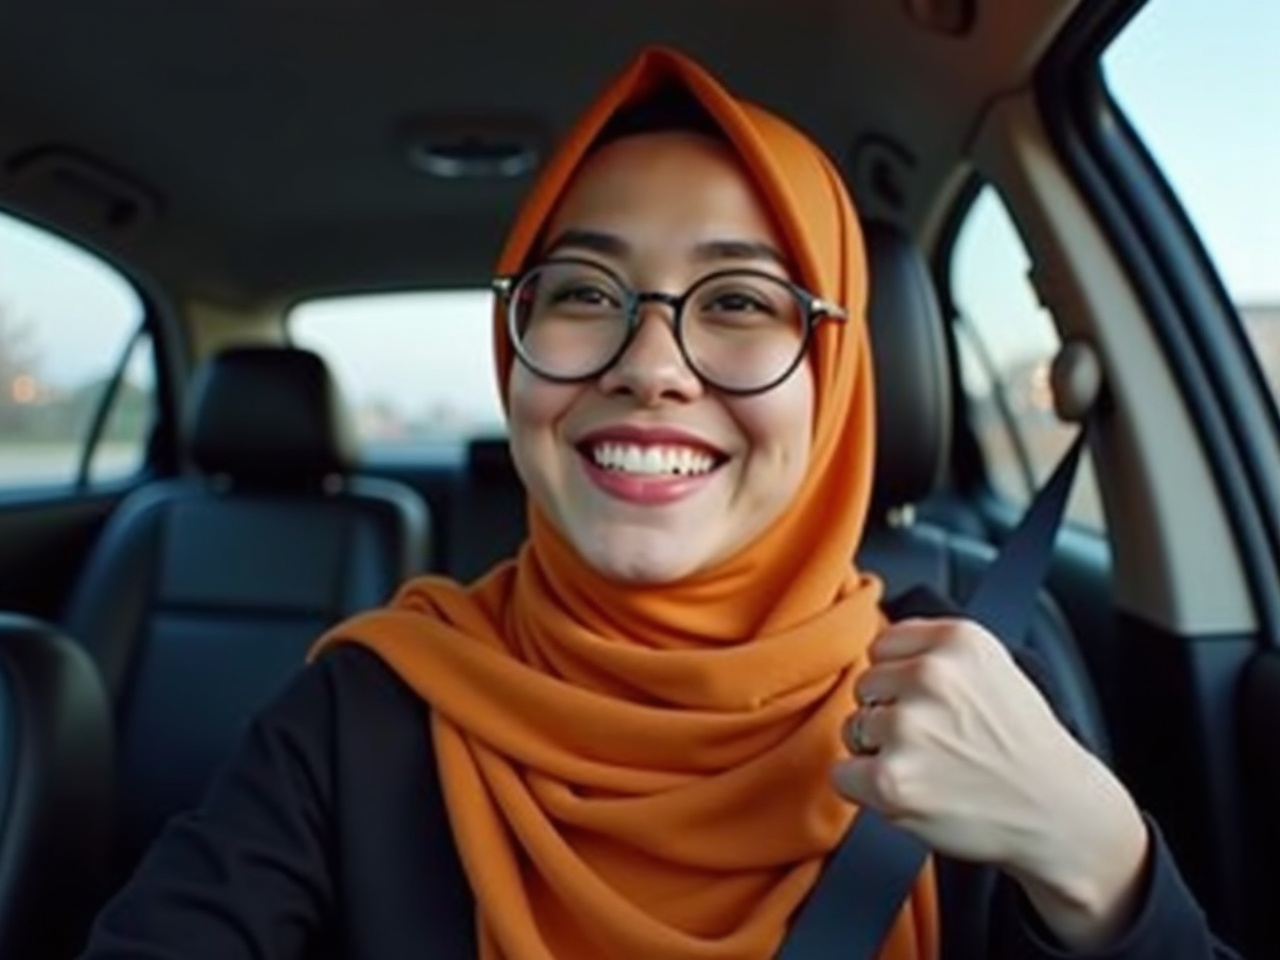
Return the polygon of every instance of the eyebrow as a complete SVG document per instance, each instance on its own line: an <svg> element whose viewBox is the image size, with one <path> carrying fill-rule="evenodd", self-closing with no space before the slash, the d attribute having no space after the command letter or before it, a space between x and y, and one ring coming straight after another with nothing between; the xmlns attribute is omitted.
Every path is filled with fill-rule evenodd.
<svg viewBox="0 0 1280 960"><path fill-rule="evenodd" d="M785 267L787 264L783 254L771 245L761 241L731 240L715 240L701 243L695 247L695 256L702 260L740 260L749 261L768 260Z"/></svg>
<svg viewBox="0 0 1280 960"><path fill-rule="evenodd" d="M761 241L720 239L701 242L696 245L693 252L695 259L703 261L735 260L744 261L770 261L785 267L787 262L783 254L770 244ZM632 246L621 237L607 232L581 229L568 229L558 235L545 251L548 256L565 247L585 250L616 258L623 258L631 252Z"/></svg>
<svg viewBox="0 0 1280 960"><path fill-rule="evenodd" d="M565 247L583 249L620 259L630 252L631 246L619 236L605 232L579 229L568 229L559 234L546 248L544 255L549 256Z"/></svg>

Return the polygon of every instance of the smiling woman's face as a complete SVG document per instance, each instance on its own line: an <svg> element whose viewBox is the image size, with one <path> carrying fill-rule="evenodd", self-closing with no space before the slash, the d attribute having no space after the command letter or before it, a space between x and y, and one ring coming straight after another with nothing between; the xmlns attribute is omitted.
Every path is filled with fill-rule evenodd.
<svg viewBox="0 0 1280 960"><path fill-rule="evenodd" d="M635 338L616 364L594 380L571 384L549 382L515 362L508 382L511 444L516 465L535 504L591 566L612 579L640 584L669 583L717 563L744 547L780 515L800 487L809 458L814 408L814 378L807 362L773 390L751 397L728 396L704 385L685 363L673 333L670 306L647 303ZM541 255L585 258L608 267L635 289L681 295L694 281L718 269L751 268L788 278L783 246L751 184L727 148L699 135L674 131L630 136L603 147L586 162L562 199L546 234L550 241Z"/></svg>

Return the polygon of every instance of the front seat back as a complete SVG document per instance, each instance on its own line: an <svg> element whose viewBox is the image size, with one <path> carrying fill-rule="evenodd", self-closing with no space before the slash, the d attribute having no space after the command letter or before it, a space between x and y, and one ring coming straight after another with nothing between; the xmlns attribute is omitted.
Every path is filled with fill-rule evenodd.
<svg viewBox="0 0 1280 960"><path fill-rule="evenodd" d="M18 614L0 614L0 958L55 958L72 956L79 948L102 890L111 819L113 764L111 718L107 697L92 661L81 648L50 625Z"/></svg>
<svg viewBox="0 0 1280 960"><path fill-rule="evenodd" d="M906 235L887 223L871 222L864 225L871 288L867 321L875 362L878 449L872 509L858 559L861 566L883 577L889 596L922 585L958 603L966 599L994 561L995 547L966 533L919 520L913 508L939 494L950 459L953 424L952 379L943 320L934 284L922 255ZM1023 645L1042 667L1040 678L1079 737L1100 756L1109 757L1110 748L1097 696L1069 626L1050 594L1042 589Z"/></svg>
<svg viewBox="0 0 1280 960"><path fill-rule="evenodd" d="M84 643L99 665L114 703L119 739L121 798L119 857L126 868L169 816L197 803L215 766L226 756L252 714L272 698L303 663L306 650L325 628L347 615L385 602L400 582L425 568L429 534L427 509L418 494L400 484L351 477L352 447L337 389L320 357L298 348L235 348L210 359L192 378L185 421L188 452L200 475L146 484L124 500L111 518L83 573L64 620L68 631Z"/></svg>

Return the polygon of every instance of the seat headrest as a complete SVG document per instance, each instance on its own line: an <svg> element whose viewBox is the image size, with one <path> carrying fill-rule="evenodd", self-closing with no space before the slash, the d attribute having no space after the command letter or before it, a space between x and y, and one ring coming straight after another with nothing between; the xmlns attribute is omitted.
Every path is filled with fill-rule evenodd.
<svg viewBox="0 0 1280 960"><path fill-rule="evenodd" d="M322 359L310 351L289 347L253 347L233 347L206 360L193 377L187 397L186 428L191 458L202 473L227 475L237 482L272 485L314 484L333 474L348 472L354 461L354 439L337 386Z"/></svg>
<svg viewBox="0 0 1280 960"><path fill-rule="evenodd" d="M934 282L922 254L902 231L882 221L864 223L869 279L868 321L875 375L877 450L874 502L880 509L923 501L937 489L950 458L952 419L952 390L943 319Z"/></svg>

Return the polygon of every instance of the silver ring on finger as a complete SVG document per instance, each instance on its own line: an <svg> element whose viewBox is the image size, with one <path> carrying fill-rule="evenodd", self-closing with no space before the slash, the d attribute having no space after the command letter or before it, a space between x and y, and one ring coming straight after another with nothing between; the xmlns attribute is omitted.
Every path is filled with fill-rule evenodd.
<svg viewBox="0 0 1280 960"><path fill-rule="evenodd" d="M852 718L849 732L850 746L854 754L860 756L871 756L879 753L879 748L871 743L867 736L866 727L866 721L872 704L868 704L856 712Z"/></svg>

